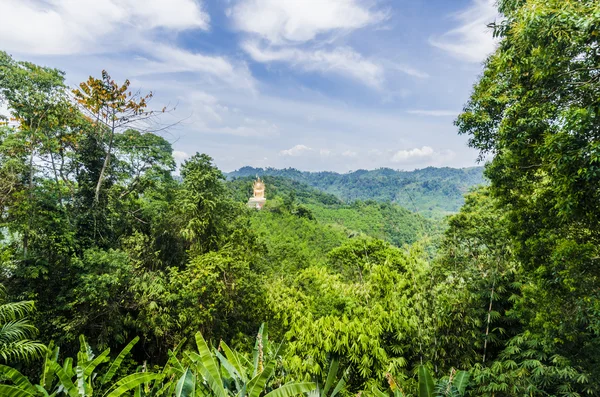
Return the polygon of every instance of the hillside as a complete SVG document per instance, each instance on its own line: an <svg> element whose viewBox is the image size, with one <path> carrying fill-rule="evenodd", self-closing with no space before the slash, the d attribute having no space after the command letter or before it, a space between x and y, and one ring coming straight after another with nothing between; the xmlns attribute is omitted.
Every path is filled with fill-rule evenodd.
<svg viewBox="0 0 600 397"><path fill-rule="evenodd" d="M345 202L351 202L355 200L373 200L381 202L394 202L405 208L431 218L439 218L458 211L464 202L464 196L472 187L486 183L483 174L483 167L475 167L459 169L446 167L442 168L430 167L412 171L400 171L384 168L369 171L365 170L359 170L349 173L343 174L332 172L305 172L290 168L284 169L244 167L236 171L226 174L228 178L264 176L277 176L304 183L320 190L334 195Z"/></svg>
<svg viewBox="0 0 600 397"><path fill-rule="evenodd" d="M372 200L357 200L350 203L344 203L334 195L323 192L302 182L279 176L265 176L266 194L268 198L267 210L277 212L281 209L315 220L320 224L333 227L337 230L344 231L347 236L363 234L376 238L385 240L397 246L413 243L425 235L437 235L441 229L441 223L429 220L404 208L397 204L387 202L379 202ZM244 202L252 193L252 187L253 177L242 177L230 180L227 184L235 201Z"/></svg>

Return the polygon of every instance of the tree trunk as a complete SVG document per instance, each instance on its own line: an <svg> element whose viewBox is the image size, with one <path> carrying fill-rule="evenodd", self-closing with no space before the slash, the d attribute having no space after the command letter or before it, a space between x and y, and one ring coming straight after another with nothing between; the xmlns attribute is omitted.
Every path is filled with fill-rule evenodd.
<svg viewBox="0 0 600 397"><path fill-rule="evenodd" d="M33 190L33 178L34 174L33 161L34 155L33 142L32 145L29 162L30 173L29 177L28 196L29 205L32 206ZM32 223L32 218L33 216L31 208L30 208L27 228L25 230L23 236L23 255L24 259L27 259L28 248L29 236L29 231L31 227Z"/></svg>
<svg viewBox="0 0 600 397"><path fill-rule="evenodd" d="M94 203L98 204L99 200L99 196L101 187L104 177L104 175L110 163L111 154L114 137L115 129L114 114L113 110L113 119L108 148L106 154L101 171L99 177L95 190L95 194Z"/></svg>
<svg viewBox="0 0 600 397"><path fill-rule="evenodd" d="M489 334L489 330L491 319L491 314L493 303L494 289L495 291L495 284L496 278L494 277L493 283L492 285L490 299L487 318L486 332L485 337L484 345L483 358L482 356L483 363L485 363L486 357L488 338Z"/></svg>

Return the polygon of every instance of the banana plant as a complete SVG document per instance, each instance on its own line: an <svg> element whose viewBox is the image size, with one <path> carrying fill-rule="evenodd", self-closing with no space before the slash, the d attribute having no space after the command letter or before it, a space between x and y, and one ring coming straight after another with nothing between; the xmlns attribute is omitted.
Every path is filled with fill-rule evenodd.
<svg viewBox="0 0 600 397"><path fill-rule="evenodd" d="M333 385L336 381L339 370L339 358L333 357L330 361L328 372L323 386L317 379L316 384L317 386L315 390L311 391L308 395L308 397L334 397L338 395L344 388L347 382L348 377L349 373L349 368L344 371L341 377L336 384L334 388Z"/></svg>
<svg viewBox="0 0 600 397"><path fill-rule="evenodd" d="M226 343L222 342L220 344L223 354L216 349L210 349L206 341L199 332L195 335L198 353L188 351L187 356L198 375L195 379L197 383L196 387L197 393L220 397L290 397L310 392L316 388L316 384L312 382L293 382L273 387L268 384L275 372L278 348L273 348L268 340L266 326L262 325L259 331L255 345L252 362L228 347ZM180 397L187 397L185 394Z"/></svg>
<svg viewBox="0 0 600 397"><path fill-rule="evenodd" d="M426 366L421 365L417 368L418 376L418 397L464 397L469 383L470 374L465 371L458 371L452 370L449 376L435 381ZM393 397L411 397L413 394L406 394L393 381L389 382ZM389 397L389 395L374 387L373 394L377 397Z"/></svg>
<svg viewBox="0 0 600 397"><path fill-rule="evenodd" d="M122 396L151 397L291 397L311 392L318 388L314 382L293 382L280 385L272 381L276 366L279 348L272 345L268 341L266 326L261 326L251 361L230 348L223 342L219 345L223 353L216 349L211 349L200 333L195 336L197 351L185 352L181 361L177 354L186 341L181 342L173 351L168 351L169 359L160 373L137 372L116 381L113 379L124 359L138 340L138 337L127 345L103 373L96 372L99 367L110 362L108 349L95 357L84 337L80 338L81 347L75 362L70 358L66 358L60 366L59 361L59 349L51 344L47 352L43 365L39 384L33 384L16 369L6 366L0 366L0 376L7 381L0 385L0 397L118 397ZM346 381L342 379L341 386L328 397L334 397ZM337 371L337 364L334 369L329 369L333 380ZM328 377L325 389L329 390L333 382Z"/></svg>
<svg viewBox="0 0 600 397"><path fill-rule="evenodd" d="M59 349L51 344L48 349L42 365L42 371L39 383L34 385L23 375L15 369L7 366L0 366L0 374L11 384L0 384L0 395L8 397L56 397L60 396L77 397L118 397L127 395L141 385L150 383L161 379L163 375L146 372L137 372L124 377L116 381L112 381L115 375L124 359L140 338L133 339L109 365L107 371L101 376L95 371L99 366L110 362L109 355L110 349L106 350L96 357L84 337L80 336L80 350L77 355L77 360L75 365L72 358L64 358L62 366L58 363Z"/></svg>

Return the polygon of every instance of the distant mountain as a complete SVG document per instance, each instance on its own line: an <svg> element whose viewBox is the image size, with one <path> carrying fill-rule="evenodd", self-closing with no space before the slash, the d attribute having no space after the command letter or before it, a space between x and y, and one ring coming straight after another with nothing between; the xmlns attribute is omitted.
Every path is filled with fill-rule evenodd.
<svg viewBox="0 0 600 397"><path fill-rule="evenodd" d="M373 170L360 170L343 174L332 172L305 172L290 168L284 169L244 167L236 171L226 174L229 179L242 177L267 176L276 176L286 178L312 186L324 192L332 194L345 202L352 202L356 200L373 200L381 202L394 202L410 210L428 217L438 218L445 215L457 212L464 202L463 195L475 186L487 183L483 175L483 167L474 167L457 169L448 167L440 168L430 167L412 171L400 171L384 168Z"/></svg>

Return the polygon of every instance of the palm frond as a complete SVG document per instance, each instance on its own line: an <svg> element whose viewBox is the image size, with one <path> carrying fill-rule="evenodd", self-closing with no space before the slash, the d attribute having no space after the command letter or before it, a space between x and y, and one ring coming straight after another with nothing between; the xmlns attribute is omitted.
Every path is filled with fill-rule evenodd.
<svg viewBox="0 0 600 397"><path fill-rule="evenodd" d="M3 323L0 322L0 344L6 344L14 342L19 340L26 339L30 339L37 334L37 329L26 319L21 319L19 320L10 321Z"/></svg>
<svg viewBox="0 0 600 397"><path fill-rule="evenodd" d="M24 317L34 312L35 306L33 301L23 301L19 302L14 302L2 304L0 306L0 323L22 319Z"/></svg>
<svg viewBox="0 0 600 397"><path fill-rule="evenodd" d="M45 345L35 341L25 339L3 344L0 344L0 357L4 362L21 361L29 362L43 356L47 349Z"/></svg>

